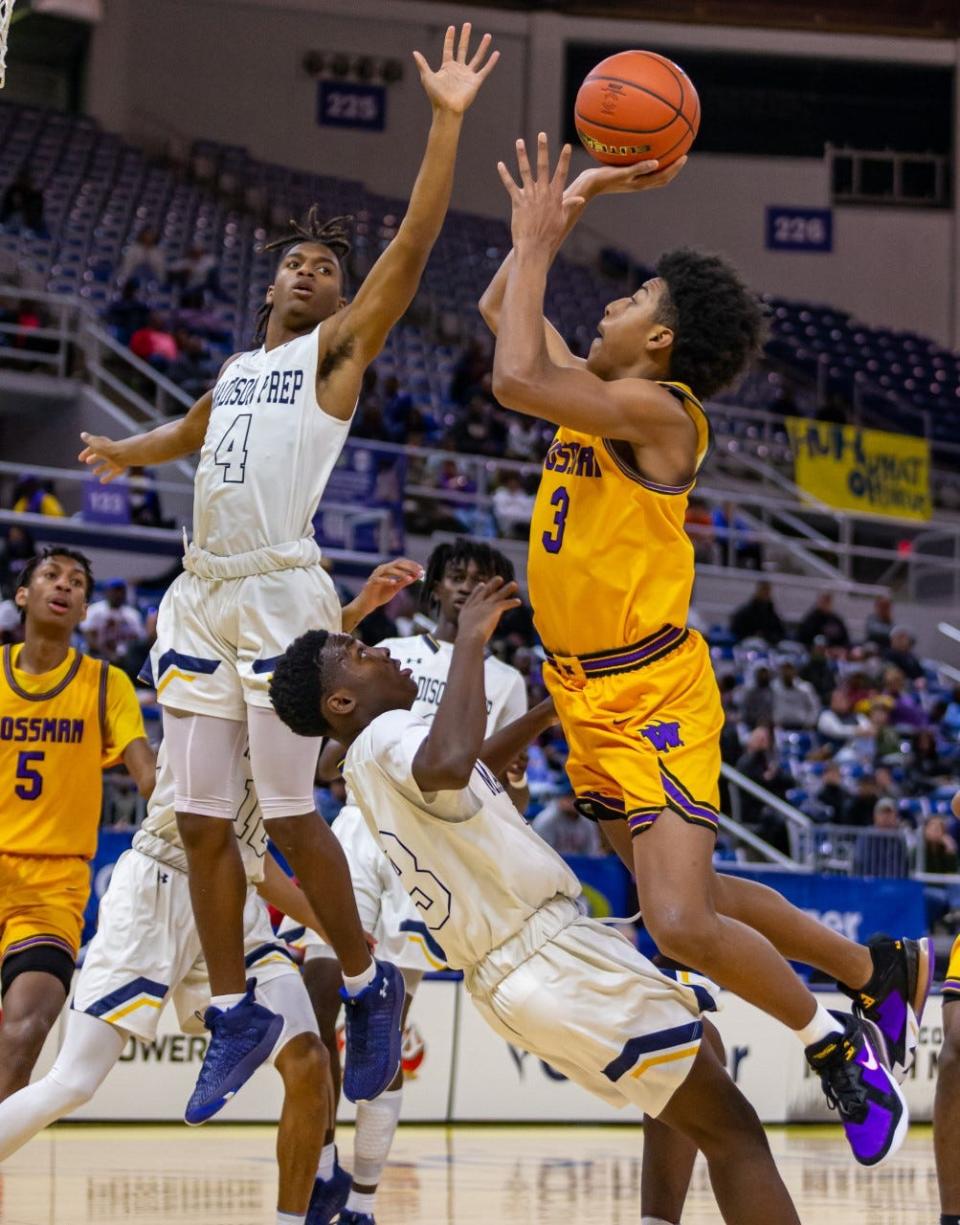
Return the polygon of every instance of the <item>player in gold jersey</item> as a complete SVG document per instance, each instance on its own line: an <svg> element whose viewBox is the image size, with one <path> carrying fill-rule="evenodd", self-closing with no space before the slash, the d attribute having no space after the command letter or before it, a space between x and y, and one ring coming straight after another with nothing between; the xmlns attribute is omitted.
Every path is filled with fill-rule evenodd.
<svg viewBox="0 0 960 1225"><path fill-rule="evenodd" d="M121 670L82 654L70 646L72 635L85 616L94 581L87 558L71 549L46 549L25 566L14 599L26 621L23 646L3 646L0 673L0 987L3 1011L0 1026L0 1101L26 1084L49 1031L61 1012L72 978L90 886L89 861L95 853L102 801L102 768L123 761L145 797L151 793L155 777L154 756L146 740L140 708L131 682Z"/></svg>
<svg viewBox="0 0 960 1225"><path fill-rule="evenodd" d="M682 162L659 173L655 164L587 171L565 192L569 148L551 175L546 137L539 135L536 174L518 140L519 187L502 163L499 172L512 201L513 251L480 305L497 332L493 390L503 405L554 423L559 428L545 462L529 537L528 582L535 623L549 656L544 675L570 746L568 769L582 812L607 822L611 839L635 872L645 924L664 955L697 969L788 1025L797 1034L840 1115L857 1160L873 1165L895 1152L906 1132L907 1108L885 1061L902 1073L912 1061L918 1019L930 985L927 943L885 940L865 949L831 933L768 889L716 874L712 864L717 818L722 710L706 642L686 625L694 574L693 548L683 528L687 499L709 447L710 429L698 396L711 396L735 379L760 345L762 310L731 267L718 257L681 249L661 258L656 274L635 292L608 305L587 359L575 358L542 316L548 271L556 252L591 195L665 185L679 172ZM859 1015L828 1014L788 965L786 956L813 964L847 983Z"/></svg>
<svg viewBox="0 0 960 1225"><path fill-rule="evenodd" d="M942 1020L943 1042L939 1057L937 1086L934 1108L934 1141L941 1210L941 1225L960 1225L960 1112L960 1005L960 935L954 941L942 990ZM960 817L960 791L952 801L954 815Z"/></svg>

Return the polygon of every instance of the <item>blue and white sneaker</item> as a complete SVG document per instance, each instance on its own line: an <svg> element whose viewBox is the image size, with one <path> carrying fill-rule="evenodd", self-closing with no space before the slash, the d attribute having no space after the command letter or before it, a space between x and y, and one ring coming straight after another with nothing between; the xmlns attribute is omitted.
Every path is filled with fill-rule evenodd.
<svg viewBox="0 0 960 1225"><path fill-rule="evenodd" d="M361 1214L351 1211L343 1211L337 1219L339 1225L375 1225L375 1219L372 1215L366 1214Z"/></svg>
<svg viewBox="0 0 960 1225"><path fill-rule="evenodd" d="M187 1124L200 1125L216 1115L271 1054L283 1027L283 1018L257 1003L254 996L256 979L249 979L246 985L246 994L237 1004L225 1011L211 1005L204 1013L203 1022L211 1035L196 1085L187 1106L184 1117Z"/></svg>
<svg viewBox="0 0 960 1225"><path fill-rule="evenodd" d="M344 1095L352 1102L372 1100L386 1090L400 1067L402 1039L400 1026L406 989L400 971L392 963L375 961L375 978L358 995L352 996L342 987L340 993L345 1005L345 1066L342 1085Z"/></svg>
<svg viewBox="0 0 960 1225"><path fill-rule="evenodd" d="M335 1159L334 1172L329 1179L316 1179L304 1225L330 1225L344 1209L352 1186L352 1175L339 1165L339 1160Z"/></svg>

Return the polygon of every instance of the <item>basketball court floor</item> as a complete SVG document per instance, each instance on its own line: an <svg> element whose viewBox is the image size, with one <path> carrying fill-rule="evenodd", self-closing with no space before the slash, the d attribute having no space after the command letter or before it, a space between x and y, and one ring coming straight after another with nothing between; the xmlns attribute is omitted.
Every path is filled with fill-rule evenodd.
<svg viewBox="0 0 960 1225"><path fill-rule="evenodd" d="M274 1132L266 1126L222 1126L191 1130L178 1126L62 1125L44 1133L0 1168L0 1225L108 1225L132 1221L150 1225L272 1225L275 1212ZM509 1225L639 1225L641 1133L628 1127L459 1127L401 1126L383 1184L377 1211L378 1225L478 1225L495 1221ZM855 1166L837 1128L827 1127L770 1128L771 1145L804 1222L822 1225L870 1221L870 1225L930 1225L939 1215L929 1126L916 1126L896 1159L876 1172ZM698 1165L683 1225L703 1225L720 1221L703 1164ZM352 1146L352 1128L344 1127L339 1138L348 1164Z"/></svg>

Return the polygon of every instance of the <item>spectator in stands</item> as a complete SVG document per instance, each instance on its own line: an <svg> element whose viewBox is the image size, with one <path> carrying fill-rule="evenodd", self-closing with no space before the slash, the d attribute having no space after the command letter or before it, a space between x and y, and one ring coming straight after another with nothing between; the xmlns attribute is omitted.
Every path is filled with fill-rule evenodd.
<svg viewBox="0 0 960 1225"><path fill-rule="evenodd" d="M812 685L798 677L796 666L792 661L784 661L780 666L779 675L772 683L774 724L785 730L806 730L816 727L820 711L820 701Z"/></svg>
<svg viewBox="0 0 960 1225"><path fill-rule="evenodd" d="M144 226L135 240L125 251L118 274L119 284L124 287L133 276L148 282L152 281L163 286L167 280L167 262L165 254L157 244L158 235L151 226Z"/></svg>
<svg viewBox="0 0 960 1225"><path fill-rule="evenodd" d="M501 476L500 482L494 491L492 497L493 512L498 530L502 536L527 539L534 505L534 497L524 489L520 474L515 470L507 470Z"/></svg>
<svg viewBox="0 0 960 1225"><path fill-rule="evenodd" d="M854 874L861 876L887 878L901 878L909 875L909 856L904 832L901 827L896 801L888 797L882 797L876 802L873 812L872 830L858 835L854 848L853 865Z"/></svg>
<svg viewBox="0 0 960 1225"><path fill-rule="evenodd" d="M135 638L128 638L123 646L118 651L116 663L130 678L136 684L142 670L156 641L157 607L150 607L143 621L143 633Z"/></svg>
<svg viewBox="0 0 960 1225"><path fill-rule="evenodd" d="M892 705L889 699L881 695L872 701L869 708L869 718L873 731L873 756L875 764L881 763L885 758L899 754L901 747L901 739L891 722Z"/></svg>
<svg viewBox="0 0 960 1225"><path fill-rule="evenodd" d="M510 413L507 422L507 432L506 453L509 458L526 461L540 462L545 451L542 423L532 418L527 418L515 413Z"/></svg>
<svg viewBox="0 0 960 1225"><path fill-rule="evenodd" d="M941 758L935 733L931 729L924 728L917 731L912 738L912 745L907 764L909 780L912 790L917 794L926 793L950 782L950 772Z"/></svg>
<svg viewBox="0 0 960 1225"><path fill-rule="evenodd" d="M752 529L743 516L737 514L733 502L720 506L716 506L711 513L715 541L719 547L721 565L731 565L746 569L763 570L762 549L760 543L754 539Z"/></svg>
<svg viewBox="0 0 960 1225"><path fill-rule="evenodd" d="M712 515L706 503L702 499L690 498L685 514L685 528L693 546L695 562L712 565L716 562L715 533Z"/></svg>
<svg viewBox="0 0 960 1225"><path fill-rule="evenodd" d="M955 740L960 736L960 686L956 686L952 691L951 696L941 719L941 730Z"/></svg>
<svg viewBox="0 0 960 1225"><path fill-rule="evenodd" d="M66 513L56 494L52 481L41 482L39 478L28 473L21 477L14 491L13 512L37 514L53 517L65 517Z"/></svg>
<svg viewBox="0 0 960 1225"><path fill-rule="evenodd" d="M825 810L825 816L820 819L832 824L845 824L849 804L849 795L843 786L840 767L834 763L829 763L824 770L821 787L816 796L817 803Z"/></svg>
<svg viewBox="0 0 960 1225"><path fill-rule="evenodd" d="M200 309L205 305L208 295L221 296L218 278L218 262L215 256L209 252L201 241L195 240L187 251L186 255L172 264L169 271L169 282L180 289L180 303L183 308Z"/></svg>
<svg viewBox="0 0 960 1225"><path fill-rule="evenodd" d="M737 763L736 768L754 783L782 799L793 784L793 778L782 769L773 745L773 736L768 726L760 726L753 729L748 738L745 752ZM760 799L744 792L741 796L741 820L757 832L768 842L785 853L789 853L789 842L784 821Z"/></svg>
<svg viewBox="0 0 960 1225"><path fill-rule="evenodd" d="M130 642L146 637L143 619L139 611L127 603L127 584L122 578L113 578L106 583L104 598L90 605L87 616L80 628L85 637L91 655L116 663Z"/></svg>
<svg viewBox="0 0 960 1225"><path fill-rule="evenodd" d="M873 822L873 813L876 805L881 796L881 788L874 774L867 773L862 775L856 781L853 794L849 799L845 815L845 824L859 826L870 826Z"/></svg>
<svg viewBox="0 0 960 1225"><path fill-rule="evenodd" d="M136 278L132 278L123 285L119 299L112 303L106 313L106 321L113 329L118 340L129 347L131 336L146 325L150 315L149 306L140 298L140 284Z"/></svg>
<svg viewBox="0 0 960 1225"><path fill-rule="evenodd" d="M161 372L166 371L170 364L176 361L178 354L176 339L165 324L161 315L157 312L152 312L144 326L132 334L128 345L134 354Z"/></svg>
<svg viewBox="0 0 960 1225"><path fill-rule="evenodd" d="M845 621L833 610L833 595L828 591L824 591L818 597L814 605L803 618L798 627L796 636L799 641L809 647L817 636L825 637L830 648L849 647L850 637Z"/></svg>
<svg viewBox="0 0 960 1225"><path fill-rule="evenodd" d="M945 819L937 814L927 818L923 828L924 858L924 871L932 873L945 874L957 873L960 863L957 841L949 834Z"/></svg>
<svg viewBox="0 0 960 1225"><path fill-rule="evenodd" d="M37 554L38 550L32 534L22 525L12 524L8 527L6 538L0 546L0 593L12 596L17 586L20 573L30 559Z"/></svg>
<svg viewBox="0 0 960 1225"><path fill-rule="evenodd" d="M159 496L155 486L156 482L152 471L143 467L131 467L128 471L128 494L131 522L143 527L162 527L164 524Z"/></svg>
<svg viewBox="0 0 960 1225"><path fill-rule="evenodd" d="M467 345L458 359L454 368L449 391L449 397L456 405L465 406L482 390L484 378L492 369L492 356L488 348L477 339L473 339Z"/></svg>
<svg viewBox="0 0 960 1225"><path fill-rule="evenodd" d="M924 676L924 667L912 649L915 641L912 632L905 626L896 626L891 630L889 645L883 654L885 660L897 668L911 681L916 681Z"/></svg>
<svg viewBox="0 0 960 1225"><path fill-rule="evenodd" d="M761 666L755 670L752 684L743 692L741 703L741 712L742 718L747 727L752 729L762 725L772 725L774 716L774 698L771 686L771 674L768 668Z"/></svg>
<svg viewBox="0 0 960 1225"><path fill-rule="evenodd" d="M559 854L565 856L577 855L598 856L603 854L597 823L582 816L576 809L574 796L568 790L548 802L532 822L533 830Z"/></svg>
<svg viewBox="0 0 960 1225"><path fill-rule="evenodd" d="M12 598L0 599L0 645L16 643L23 641L23 624L19 609Z"/></svg>
<svg viewBox="0 0 960 1225"><path fill-rule="evenodd" d="M38 236L44 238L48 237L44 216L44 196L42 191L33 184L29 170L23 169L6 190L0 203L0 222L4 225L19 226L32 231Z"/></svg>
<svg viewBox="0 0 960 1225"><path fill-rule="evenodd" d="M506 437L506 429L496 415L492 403L479 394L471 400L465 411L458 414L453 430L454 449L461 452L500 456L504 453Z"/></svg>
<svg viewBox="0 0 960 1225"><path fill-rule="evenodd" d="M865 635L867 640L875 643L882 649L889 645L891 632L893 628L892 603L889 596L881 595L876 598L873 609L866 619L865 624Z"/></svg>
<svg viewBox="0 0 960 1225"><path fill-rule="evenodd" d="M818 733L827 744L836 752L841 750L856 739L865 739L874 736L874 726L866 715L854 712L848 689L839 686L831 695L829 708L821 712L816 724Z"/></svg>
<svg viewBox="0 0 960 1225"><path fill-rule="evenodd" d="M883 696L890 699L891 706L890 719L895 726L924 727L928 722L926 714L919 700L908 689L905 675L898 667L890 666L883 671Z"/></svg>
<svg viewBox="0 0 960 1225"><path fill-rule="evenodd" d="M819 634L811 644L809 656L800 670L800 677L811 684L817 693L821 703L828 704L836 684L836 670L828 652L826 638Z"/></svg>
<svg viewBox="0 0 960 1225"><path fill-rule="evenodd" d="M730 629L738 641L753 637L762 638L771 645L775 645L783 639L785 632L784 624L773 604L771 584L767 581L760 581L757 585L751 598L735 610L730 620Z"/></svg>
<svg viewBox="0 0 960 1225"><path fill-rule="evenodd" d="M174 337L177 354L176 358L170 363L166 371L167 376L192 396L198 398L215 383L220 361L211 356L207 343L202 337L179 328Z"/></svg>
<svg viewBox="0 0 960 1225"><path fill-rule="evenodd" d="M403 444L407 437L407 422L414 405L413 397L400 386L399 378L391 376L385 380L383 390L383 420L386 440L398 444Z"/></svg>

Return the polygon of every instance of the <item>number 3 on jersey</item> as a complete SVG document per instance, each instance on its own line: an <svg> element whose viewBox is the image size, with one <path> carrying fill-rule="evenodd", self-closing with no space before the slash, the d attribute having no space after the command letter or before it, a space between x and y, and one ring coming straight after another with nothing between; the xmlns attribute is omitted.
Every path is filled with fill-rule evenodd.
<svg viewBox="0 0 960 1225"><path fill-rule="evenodd" d="M568 490L563 486L559 486L550 497L550 505L556 508L552 530L542 532L542 543L545 550L553 554L559 553L562 546L570 500Z"/></svg>
<svg viewBox="0 0 960 1225"><path fill-rule="evenodd" d="M230 483L243 483L245 478L245 470L247 458L247 442L252 414L239 414L223 435L214 453L214 462L223 469L223 481Z"/></svg>

